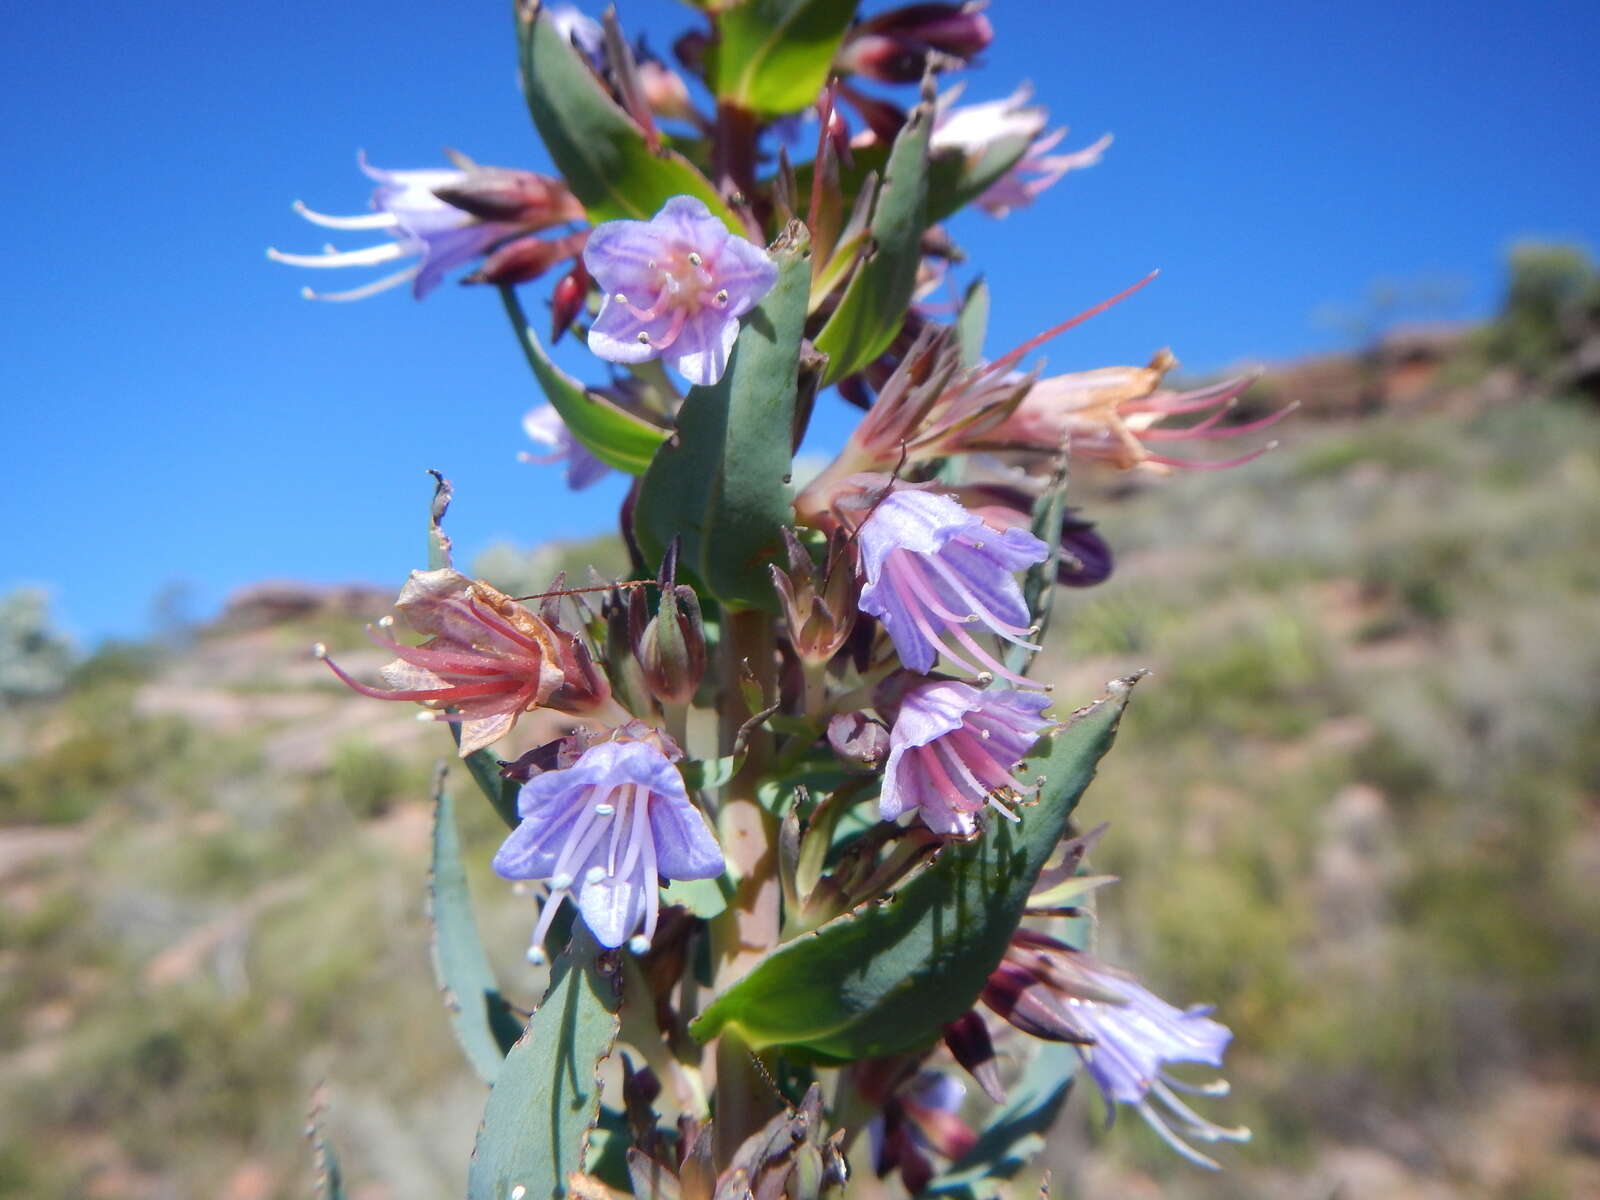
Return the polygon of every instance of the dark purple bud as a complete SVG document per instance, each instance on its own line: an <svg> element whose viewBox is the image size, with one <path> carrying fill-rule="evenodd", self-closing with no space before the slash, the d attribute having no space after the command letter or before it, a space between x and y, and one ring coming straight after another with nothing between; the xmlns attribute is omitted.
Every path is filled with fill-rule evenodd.
<svg viewBox="0 0 1600 1200"><path fill-rule="evenodd" d="M992 43L994 31L978 4L920 3L886 11L855 27L838 56L837 67L843 73L855 73L886 83L910 83L919 81L928 67L940 57L968 62Z"/></svg>
<svg viewBox="0 0 1600 1200"><path fill-rule="evenodd" d="M828 743L843 760L868 767L876 767L884 761L889 751L889 732L883 725L867 717L861 712L838 713L829 721L827 732Z"/></svg>
<svg viewBox="0 0 1600 1200"><path fill-rule="evenodd" d="M581 254L586 234L572 234L564 237L549 239L529 235L503 244L488 254L479 268L462 279L463 284L515 285L531 281L543 275L558 262Z"/></svg>
<svg viewBox="0 0 1600 1200"><path fill-rule="evenodd" d="M1013 1026L1025 1033L1044 1040L1084 1045L1093 1044L1095 1039L1080 1023L1075 1021L1064 999L1028 971L1012 963L1004 962L990 975L980 996L983 1003Z"/></svg>
<svg viewBox="0 0 1600 1200"><path fill-rule="evenodd" d="M904 111L895 105L868 95L841 83L838 92L858 113L877 139L886 143L891 143L904 125L906 117Z"/></svg>
<svg viewBox="0 0 1600 1200"><path fill-rule="evenodd" d="M952 1054L996 1104L1005 1103L1005 1091L1001 1081L993 1044L986 1022L976 1011L970 1010L944 1029L943 1040Z"/></svg>
<svg viewBox="0 0 1600 1200"><path fill-rule="evenodd" d="M1104 582L1112 573L1114 561L1110 547L1094 530L1094 524L1077 517L1074 510L1068 509L1063 516L1060 541L1061 548L1057 571L1057 579L1060 584L1073 587L1086 587Z"/></svg>
<svg viewBox="0 0 1600 1200"><path fill-rule="evenodd" d="M590 277L580 256L575 259L572 268L556 285L553 291L551 305L552 311L551 344L558 341L583 308L590 285Z"/></svg>
<svg viewBox="0 0 1600 1200"><path fill-rule="evenodd" d="M533 777L546 771L564 769L575 763L586 747L581 738L569 735L552 741L530 750L513 761L499 760L498 765L499 774L504 778L524 784Z"/></svg>
<svg viewBox="0 0 1600 1200"><path fill-rule="evenodd" d="M466 172L459 178L434 190L434 195L445 202L486 222L501 222L537 230L570 221L585 220L583 208L562 181L526 171L495 167L477 167Z"/></svg>

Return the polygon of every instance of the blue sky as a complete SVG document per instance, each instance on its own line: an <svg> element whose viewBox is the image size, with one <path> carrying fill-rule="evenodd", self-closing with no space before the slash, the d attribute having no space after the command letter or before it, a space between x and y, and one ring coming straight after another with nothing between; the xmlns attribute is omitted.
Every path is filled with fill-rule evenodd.
<svg viewBox="0 0 1600 1200"><path fill-rule="evenodd" d="M267 578L398 583L419 558L428 466L443 469L458 486L451 530L466 556L501 538L529 544L608 529L622 489L616 482L572 498L554 470L518 464L520 414L537 398L491 292L447 286L420 305L398 290L355 305L314 305L297 296L307 274L265 260L265 246L314 252L325 240L289 210L296 197L325 212L361 212L367 197L354 152L390 167L433 165L445 144L500 165L545 166L516 87L508 3L286 2L270 5L15 6L0 53L11 109L0 128L12 285L5 290L0 362L14 528L0 589L26 581L50 586L59 618L82 640L144 632L156 589L185 580L206 612L234 588ZM1494 301L1505 246L1521 234L1600 242L1593 47L1600 42L1600 6L1586 3L1105 4L995 0L996 44L969 81L969 99L995 98L1025 76L1078 146L1109 130L1117 140L1100 167L1071 176L1034 208L1003 222L964 216L953 230L996 291L991 348L1004 347L1161 267L1157 284L1049 349L1057 370L1142 360L1167 343L1196 370L1252 356L1284 357L1340 343L1313 315L1324 304L1356 305L1375 279L1450 276L1466 285L1458 316L1483 314ZM666 0L619 0L624 24L664 44L694 13ZM821 436L841 438L847 414L825 399ZM569 349L567 364L599 381L603 373Z"/></svg>

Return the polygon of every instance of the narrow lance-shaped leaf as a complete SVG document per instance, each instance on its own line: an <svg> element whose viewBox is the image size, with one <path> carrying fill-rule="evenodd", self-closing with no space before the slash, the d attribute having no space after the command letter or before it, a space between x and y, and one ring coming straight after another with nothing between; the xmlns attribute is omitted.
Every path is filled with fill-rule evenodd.
<svg viewBox="0 0 1600 1200"><path fill-rule="evenodd" d="M776 1046L828 1063L920 1050L974 1002L1018 923L1035 879L1064 833L1068 819L1113 739L1133 681L1114 682L1106 697L1077 714L1066 728L1042 741L1027 763L1045 779L1034 804L1022 809L1020 825L995 818L977 840L946 846L936 861L881 904L869 904L775 949L711 1004L690 1029L702 1042L731 1026L755 1050Z"/></svg>
<svg viewBox="0 0 1600 1200"><path fill-rule="evenodd" d="M962 366L969 368L975 367L982 361L984 344L991 306L990 291L985 281L979 277L971 283L964 294L956 324Z"/></svg>
<svg viewBox="0 0 1600 1200"><path fill-rule="evenodd" d="M428 911L432 929L431 949L435 977L442 991L455 1036L475 1070L486 1083L493 1083L506 1053L522 1031L522 1025L500 993L477 930L466 877L462 864L453 801L444 786L445 773L442 767L436 776Z"/></svg>
<svg viewBox="0 0 1600 1200"><path fill-rule="evenodd" d="M836 309L814 340L817 349L830 357L822 382L825 386L861 369L888 348L901 327L914 292L926 219L928 188L928 147L932 113L931 86L924 86L924 99L913 109L893 144L871 221L869 244Z"/></svg>
<svg viewBox="0 0 1600 1200"><path fill-rule="evenodd" d="M532 118L556 166L594 223L621 218L648 219L673 195L696 196L737 235L747 232L722 202L714 187L689 161L671 149L651 150L640 127L617 105L539 3L516 4L524 92Z"/></svg>
<svg viewBox="0 0 1600 1200"><path fill-rule="evenodd" d="M1044 1147L1044 1133L1052 1125L1073 1084L1078 1055L1071 1047L1060 1043L1040 1042L1021 1079L1009 1089L1008 1101L983 1127L974 1148L938 1176L922 1194L972 1200L1001 1194L995 1184L1012 1176Z"/></svg>
<svg viewBox="0 0 1600 1200"><path fill-rule="evenodd" d="M1058 461L1049 483L1035 501L1030 531L1049 548L1045 560L1031 566L1024 577L1022 586L1023 596L1037 629L1036 638L1041 644L1050 623L1057 589L1056 580L1062 553L1062 525L1066 510L1066 495L1068 483L1068 458L1064 454ZM1006 665L1010 670L1021 672L1032 652L1015 644L1007 650Z"/></svg>
<svg viewBox="0 0 1600 1200"><path fill-rule="evenodd" d="M533 373L549 402L555 407L573 436L606 465L635 476L643 473L656 450L668 436L665 430L633 415L597 393L591 392L556 366L528 322L514 288L507 286L500 288L506 311Z"/></svg>
<svg viewBox="0 0 1600 1200"><path fill-rule="evenodd" d="M719 601L734 608L772 608L776 603L766 565L783 553L782 528L792 519L791 442L801 343L809 284L808 239L803 225L793 221L771 251L779 266L778 280L763 302L746 316L726 372L714 386L692 388L679 414L677 436L659 450L644 477L635 511L635 533L646 556L658 562L674 536L682 537L679 562Z"/></svg>
<svg viewBox="0 0 1600 1200"><path fill-rule="evenodd" d="M469 1170L468 1200L505 1200L513 1195L531 1200L553 1200L567 1193L568 1173L581 1169L590 1134L599 1119L601 1092L597 1071L602 1060L610 1053L618 1032L618 995L611 976L602 969L596 944L582 923L576 923L567 948L555 962L550 988L522 1037L510 1051L491 1090Z"/></svg>
<svg viewBox="0 0 1600 1200"><path fill-rule="evenodd" d="M710 78L717 97L763 116L797 112L812 103L821 89L856 8L856 0L747 0L726 8L718 17L719 42L712 51Z"/></svg>

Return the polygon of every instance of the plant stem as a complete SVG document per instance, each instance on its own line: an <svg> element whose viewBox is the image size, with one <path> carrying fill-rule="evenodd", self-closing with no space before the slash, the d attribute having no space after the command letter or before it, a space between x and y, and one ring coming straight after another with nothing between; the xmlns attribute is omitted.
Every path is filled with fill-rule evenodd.
<svg viewBox="0 0 1600 1200"><path fill-rule="evenodd" d="M778 942L781 907L776 851L777 821L756 800L756 785L769 766L773 735L759 728L747 739L745 764L725 788L718 821L724 853L736 887L727 909L711 922L716 991L721 992L746 973L757 959ZM773 632L770 617L760 612L726 613L724 639L719 660L722 686L719 707L722 753L730 753L739 728L751 715L740 684L753 679L763 697L776 691ZM777 1099L759 1076L748 1048L732 1031L720 1037L716 1054L717 1077L716 1148L718 1163L725 1166L737 1146L776 1112Z"/></svg>

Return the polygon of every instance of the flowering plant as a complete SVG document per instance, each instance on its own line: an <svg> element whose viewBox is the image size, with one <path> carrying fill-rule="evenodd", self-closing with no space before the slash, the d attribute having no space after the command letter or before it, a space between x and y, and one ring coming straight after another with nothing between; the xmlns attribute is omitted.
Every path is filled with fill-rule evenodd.
<svg viewBox="0 0 1600 1200"><path fill-rule="evenodd" d="M848 1190L852 1167L895 1177L910 1194L989 1196L1039 1149L1081 1065L1112 1112L1128 1104L1187 1159L1216 1166L1192 1144L1247 1137L1197 1114L1176 1093L1223 1091L1167 1074L1167 1063L1220 1064L1230 1032L1199 1009L1178 1010L1087 950L1090 836L1077 836L1075 810L1129 703L1131 677L1080 708L1061 704L1032 672L1057 585L1092 586L1113 569L1108 546L1065 502L1066 463L1082 459L1125 470L1227 465L1155 453L1151 444L1256 430L1222 423L1243 381L1178 395L1160 390L1173 359L1045 379L1021 367L1031 350L1119 296L988 362L981 353L988 289L975 283L947 325L925 301L956 255L941 222L966 205L1002 217L1101 156L1107 140L1070 154L1023 88L1002 101L965 105L935 82L980 54L995 34L979 4L918 3L861 18L842 0L746 0L705 7L705 27L675 42L678 69L571 8L522 3L516 25L525 98L561 178L458 161L454 170L379 171L370 217L305 216L323 227L384 231L395 240L367 250L273 257L300 266L345 267L417 257L402 273L320 299L355 299L409 279L419 299L451 270L498 290L543 399L524 426L576 490L615 470L634 477L620 520L634 569L624 578L517 598L454 571L442 523L451 488L438 476L428 556L372 636L395 656L377 686L330 667L362 694L419 705L450 726L470 775L509 829L492 868L540 899L527 956L545 990L531 1013L510 1003L478 938L441 771L431 889L436 968L456 1035L490 1090L467 1185L474 1200L573 1195L818 1197ZM826 388L867 411L837 460L797 491L793 455ZM609 377L587 386L554 365L516 290L555 269L550 340L576 329ZM541 711L555 737L513 757L509 740L520 717ZM815 154L797 164L790 150L812 118ZM712 112L696 109L690 83L710 93ZM966 1098L963 1073L990 1099ZM897 98L867 86L920 88Z"/></svg>

